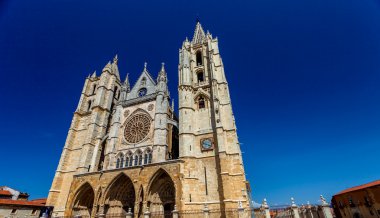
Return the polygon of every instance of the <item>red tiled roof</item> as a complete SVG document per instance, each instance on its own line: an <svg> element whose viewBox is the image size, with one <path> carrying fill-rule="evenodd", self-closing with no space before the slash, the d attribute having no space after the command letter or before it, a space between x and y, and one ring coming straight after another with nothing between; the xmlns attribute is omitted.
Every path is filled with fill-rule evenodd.
<svg viewBox="0 0 380 218"><path fill-rule="evenodd" d="M1 199L0 199L0 205L13 205L30 206L44 206L46 202L46 199L38 199L30 201L20 200Z"/></svg>
<svg viewBox="0 0 380 218"><path fill-rule="evenodd" d="M344 190L336 194L337 195L338 195L351 192L367 188L375 186L380 185L380 180L378 180L365 184L361 185L352 187Z"/></svg>
<svg viewBox="0 0 380 218"><path fill-rule="evenodd" d="M44 205L45 205L47 200L46 198L41 198L39 199L34 199L29 202L33 202L38 203Z"/></svg>
<svg viewBox="0 0 380 218"><path fill-rule="evenodd" d="M0 190L0 195L4 195L11 196L13 195L7 190Z"/></svg>

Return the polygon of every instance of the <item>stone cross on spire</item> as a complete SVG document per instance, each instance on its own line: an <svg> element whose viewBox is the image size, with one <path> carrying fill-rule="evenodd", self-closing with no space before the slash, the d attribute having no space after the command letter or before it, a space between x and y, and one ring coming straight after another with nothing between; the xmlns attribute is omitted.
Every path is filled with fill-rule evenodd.
<svg viewBox="0 0 380 218"><path fill-rule="evenodd" d="M147 71L147 62L144 62L144 71Z"/></svg>

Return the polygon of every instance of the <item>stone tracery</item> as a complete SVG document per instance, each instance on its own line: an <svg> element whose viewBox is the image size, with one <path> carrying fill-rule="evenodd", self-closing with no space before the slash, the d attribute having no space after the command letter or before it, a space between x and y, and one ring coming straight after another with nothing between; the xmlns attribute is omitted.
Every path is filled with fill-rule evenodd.
<svg viewBox="0 0 380 218"><path fill-rule="evenodd" d="M148 134L149 133L151 124L151 120L147 114L140 113L135 115L128 120L125 126L125 130L124 134L125 138L128 143L138 143L145 139Z"/></svg>

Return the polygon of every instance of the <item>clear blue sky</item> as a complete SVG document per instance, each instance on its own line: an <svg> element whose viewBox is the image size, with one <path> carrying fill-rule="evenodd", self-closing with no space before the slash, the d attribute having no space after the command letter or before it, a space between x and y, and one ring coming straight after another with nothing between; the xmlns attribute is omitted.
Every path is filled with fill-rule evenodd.
<svg viewBox="0 0 380 218"><path fill-rule="evenodd" d="M178 50L186 36L192 37L197 15L205 28L218 38L230 89L247 176L251 183L254 200L260 201L266 196L270 204L288 203L291 196L295 197L297 203L317 202L321 193L328 197L345 188L379 179L380 125L380 2L376 0L330 0L308 1L303 0L203 1L91 1L70 0L42 1L1 0L0 5L0 72L1 76L0 95L0 136L1 140L0 185L7 185L30 193L32 198L43 197L47 195L86 76L95 70L99 72L115 53L119 53L119 68L123 78L129 72L132 81L136 80L146 60L150 71L156 77L161 61L166 63L172 97L177 98L177 76Z"/></svg>

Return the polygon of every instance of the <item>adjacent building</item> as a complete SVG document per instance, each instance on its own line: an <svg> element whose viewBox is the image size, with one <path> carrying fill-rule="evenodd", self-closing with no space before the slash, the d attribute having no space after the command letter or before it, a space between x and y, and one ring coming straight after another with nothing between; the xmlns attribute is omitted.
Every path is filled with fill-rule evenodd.
<svg viewBox="0 0 380 218"><path fill-rule="evenodd" d="M380 217L380 180L349 188L340 192L333 196L332 203L336 217L341 218L376 218Z"/></svg>
<svg viewBox="0 0 380 218"><path fill-rule="evenodd" d="M28 200L29 195L28 194L11 188L6 186L0 186L0 218L14 218L18 217L27 218L36 218L40 217L41 213L45 207L46 199L42 199Z"/></svg>

